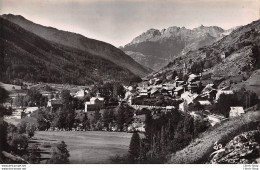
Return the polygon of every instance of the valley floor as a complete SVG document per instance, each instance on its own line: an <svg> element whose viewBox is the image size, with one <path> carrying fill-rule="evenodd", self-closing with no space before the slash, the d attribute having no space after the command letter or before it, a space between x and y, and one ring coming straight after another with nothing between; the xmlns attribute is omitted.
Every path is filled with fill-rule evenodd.
<svg viewBox="0 0 260 170"><path fill-rule="evenodd" d="M66 144L69 151L70 155L69 159L71 164L90 164L97 163L95 164L104 163L110 163L109 158L118 155L122 155L127 154L130 141L132 134L123 132L113 132L91 131L63 131L59 132L47 131L39 131L35 134L34 138L36 138L36 142L40 144L44 144L48 143L52 144L55 143L59 143L63 140ZM42 155L42 157L50 157L50 155Z"/></svg>

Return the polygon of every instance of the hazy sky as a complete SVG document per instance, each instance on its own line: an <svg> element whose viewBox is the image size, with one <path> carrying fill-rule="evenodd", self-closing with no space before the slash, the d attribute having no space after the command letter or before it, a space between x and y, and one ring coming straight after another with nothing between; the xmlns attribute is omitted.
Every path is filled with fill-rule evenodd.
<svg viewBox="0 0 260 170"><path fill-rule="evenodd" d="M18 15L22 15L26 18L34 22L47 26L51 26L60 29L79 33L88 37L104 41L112 44L116 46L124 45L130 42L136 36L151 28L161 29L175 26L190 28L198 27L202 24L206 26L216 25L226 29L240 25L244 25L260 18L260 0L0 0L0 13L5 14L10 13Z"/></svg>

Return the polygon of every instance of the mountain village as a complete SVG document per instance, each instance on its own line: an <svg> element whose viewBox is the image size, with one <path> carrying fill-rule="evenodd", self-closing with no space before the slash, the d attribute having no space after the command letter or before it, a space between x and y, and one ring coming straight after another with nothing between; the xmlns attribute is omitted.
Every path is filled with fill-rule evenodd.
<svg viewBox="0 0 260 170"><path fill-rule="evenodd" d="M41 25L28 20L21 15L3 14L0 18L1 25L0 52L0 163L46 163L50 164L83 163L153 164L165 163L188 164L201 163L205 164L212 163L260 163L260 90L260 19L243 26L239 26L226 30L216 26L200 26L193 29L174 26L162 30L150 29L135 38L123 47L118 48L108 43L89 38L79 34Z"/></svg>
<svg viewBox="0 0 260 170"><path fill-rule="evenodd" d="M221 94L227 94L225 95L233 94L233 90L228 86L218 89L213 83L209 84L202 84L200 75L190 74L188 75L186 80L181 79L177 76L172 77L168 77L168 82L164 84L160 78L156 78L157 74L154 74L150 79L146 78L137 86L124 86L125 92L125 97L123 98L117 97L117 102L112 105L111 104L105 105L104 102L104 97L102 97L98 91L95 96L90 96L89 101L84 102L84 108L74 111L78 114L86 113L89 118L93 118L97 110L104 114L104 110L108 108L115 108L119 105L128 105L136 110L140 110L144 109L155 110L159 109L165 112L177 109L184 113L189 113L192 117L201 116L206 120L210 122L211 126L221 123L229 118L231 119L246 113L249 108L243 108L243 106L231 106L228 117L220 114L215 114L207 109L213 105L211 104L217 103ZM40 106L29 107L17 106L9 102L3 104L8 107L12 106L13 114L10 116L6 116L6 119L22 119L30 116L34 112L42 108ZM40 91L41 95L48 98L47 105L42 107L44 108L49 108L54 112L64 105L60 97L60 91L54 91L50 92L44 91ZM135 131L145 132L145 115L140 115L134 114L132 121L125 130L131 132ZM82 99L88 95L89 97L90 89L85 88L77 91L70 91L70 95L74 98ZM73 130L82 130L82 124L77 125ZM12 95L12 102L16 100L18 95L20 96L23 94L18 94L16 95ZM158 116L154 111L153 116L155 120ZM117 131L117 127L111 127L111 130ZM192 109L191 105L196 105L196 107ZM198 112L198 109L203 112L204 113ZM55 127L52 128L54 131Z"/></svg>

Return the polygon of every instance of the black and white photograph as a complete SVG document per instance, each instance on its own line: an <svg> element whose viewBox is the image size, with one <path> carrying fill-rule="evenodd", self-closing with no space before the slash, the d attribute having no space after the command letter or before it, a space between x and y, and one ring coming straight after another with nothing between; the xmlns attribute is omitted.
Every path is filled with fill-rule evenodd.
<svg viewBox="0 0 260 170"><path fill-rule="evenodd" d="M75 165L120 164L146 164L136 169L144 169L152 164L167 164L172 169L178 169L173 165L190 165L189 170L198 165L216 166L222 169L220 164L230 165L241 164L240 170L259 170L260 160L260 0L0 0L0 158L1 170L27 170L32 164L49 169L58 169L55 164Z"/></svg>

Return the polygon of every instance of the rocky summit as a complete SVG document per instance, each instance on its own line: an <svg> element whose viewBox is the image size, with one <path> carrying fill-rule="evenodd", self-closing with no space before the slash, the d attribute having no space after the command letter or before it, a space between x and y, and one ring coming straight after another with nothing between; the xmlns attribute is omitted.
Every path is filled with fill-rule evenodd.
<svg viewBox="0 0 260 170"><path fill-rule="evenodd" d="M216 26L204 26L202 25L198 27L193 29L188 29L184 27L179 27L173 26L166 29L162 29L161 31L157 29L150 29L135 38L128 44L124 46L125 47L121 49L126 52L134 59L138 62L143 64L148 67L156 71L166 65L170 61L171 61L179 55L184 54L191 50L195 50L206 45L209 45L213 43L231 33L235 29L225 30ZM138 58L136 53L139 53ZM150 59L150 62L145 62ZM155 63L157 64L153 64L152 61Z"/></svg>

